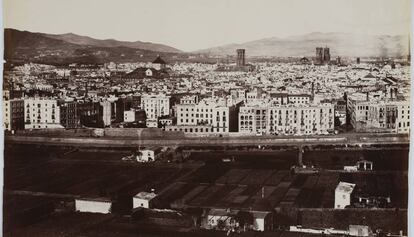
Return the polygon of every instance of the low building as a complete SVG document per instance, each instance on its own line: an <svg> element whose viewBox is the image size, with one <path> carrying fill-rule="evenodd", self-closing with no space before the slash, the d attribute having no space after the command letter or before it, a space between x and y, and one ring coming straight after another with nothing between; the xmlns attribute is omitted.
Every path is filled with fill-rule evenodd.
<svg viewBox="0 0 414 237"><path fill-rule="evenodd" d="M372 235L372 231L370 230L369 226L359 225L350 225L349 228L349 235L352 236L363 237L367 237Z"/></svg>
<svg viewBox="0 0 414 237"><path fill-rule="evenodd" d="M239 211L238 210L234 210L218 209L213 208L208 212L207 217L207 225L204 227L207 229L231 230L235 229L239 227L239 222L238 222L235 217Z"/></svg>
<svg viewBox="0 0 414 237"><path fill-rule="evenodd" d="M157 119L147 119L146 122L146 127L149 128L156 128L158 127L158 123Z"/></svg>
<svg viewBox="0 0 414 237"><path fill-rule="evenodd" d="M127 122L135 122L135 110L131 109L133 110L124 111L124 120L122 121Z"/></svg>
<svg viewBox="0 0 414 237"><path fill-rule="evenodd" d="M137 161L140 162L150 162L155 161L158 155L161 151L161 148L147 148L145 149L139 150L139 154L137 156Z"/></svg>
<svg viewBox="0 0 414 237"><path fill-rule="evenodd" d="M140 192L134 196L133 199L133 208L137 208L141 207L144 208L150 208L154 207L152 206L154 198L157 196L154 192Z"/></svg>
<svg viewBox="0 0 414 237"><path fill-rule="evenodd" d="M253 230L259 231L263 231L272 230L273 221L272 214L271 212L265 211L252 211L253 219Z"/></svg>
<svg viewBox="0 0 414 237"><path fill-rule="evenodd" d="M358 161L356 165L358 169L358 170L367 171L372 171L373 169L373 163L374 162L365 160L361 160L359 161Z"/></svg>
<svg viewBox="0 0 414 237"><path fill-rule="evenodd" d="M112 203L110 199L104 198L78 198L76 199L75 200L75 210L79 212L98 213L106 214L111 213L111 211Z"/></svg>
<svg viewBox="0 0 414 237"><path fill-rule="evenodd" d="M352 195L353 192L356 185L351 183L344 182L340 182L336 188L335 191L335 201L334 208L337 209L343 209L351 205Z"/></svg>

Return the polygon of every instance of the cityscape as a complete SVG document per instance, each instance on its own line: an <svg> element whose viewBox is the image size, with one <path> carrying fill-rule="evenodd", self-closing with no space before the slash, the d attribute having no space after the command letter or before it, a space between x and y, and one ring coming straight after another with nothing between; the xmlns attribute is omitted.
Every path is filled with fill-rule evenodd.
<svg viewBox="0 0 414 237"><path fill-rule="evenodd" d="M360 236L408 236L408 164L410 125L411 62L409 25L400 35L361 36L351 44L349 33L306 33L293 37L270 38L197 50L180 50L167 44L137 41L105 40L73 33L40 33L36 30L15 29L13 24L6 24L2 103L4 136L3 236L226 236Z"/></svg>

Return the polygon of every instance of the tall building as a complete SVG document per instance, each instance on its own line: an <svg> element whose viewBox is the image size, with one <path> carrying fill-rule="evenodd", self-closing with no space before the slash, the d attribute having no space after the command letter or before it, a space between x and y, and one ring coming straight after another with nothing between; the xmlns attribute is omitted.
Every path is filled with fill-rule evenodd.
<svg viewBox="0 0 414 237"><path fill-rule="evenodd" d="M197 103L192 103L180 104L176 106L177 116L177 126L208 126L210 129L206 128L204 132L229 132L229 107L227 107L224 100L209 99L205 99Z"/></svg>
<svg viewBox="0 0 414 237"><path fill-rule="evenodd" d="M163 94L152 95L150 94L146 94L141 96L141 108L145 111L147 119L153 121L157 121L159 117L169 115L170 105L170 96L167 96Z"/></svg>
<svg viewBox="0 0 414 237"><path fill-rule="evenodd" d="M237 58L236 63L237 67L244 67L245 65L245 49L237 49Z"/></svg>
<svg viewBox="0 0 414 237"><path fill-rule="evenodd" d="M61 104L60 105L60 123L66 128L76 128L80 127L80 117L78 114L77 106L77 102L75 101L68 101L70 102L65 102Z"/></svg>
<svg viewBox="0 0 414 237"><path fill-rule="evenodd" d="M7 130L20 130L24 129L24 100L22 99L13 99L9 100L4 100L3 103L3 115L4 129Z"/></svg>
<svg viewBox="0 0 414 237"><path fill-rule="evenodd" d="M316 47L316 63L318 64L322 64L323 62L323 48L321 47Z"/></svg>
<svg viewBox="0 0 414 237"><path fill-rule="evenodd" d="M60 122L60 109L57 103L57 100L53 99L41 98L30 98L24 100L25 120L25 129L30 129L53 128L63 128Z"/></svg>
<svg viewBox="0 0 414 237"><path fill-rule="evenodd" d="M325 63L329 63L331 59L330 53L330 49L327 47L326 46L323 50L323 62Z"/></svg>
<svg viewBox="0 0 414 237"><path fill-rule="evenodd" d="M331 58L330 53L330 49L327 47L324 48L320 47L316 47L316 64L326 64L330 62Z"/></svg>

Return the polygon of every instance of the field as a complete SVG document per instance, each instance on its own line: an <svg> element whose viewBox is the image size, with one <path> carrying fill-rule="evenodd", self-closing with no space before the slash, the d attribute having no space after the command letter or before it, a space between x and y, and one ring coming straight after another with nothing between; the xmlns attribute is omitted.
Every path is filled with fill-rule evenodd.
<svg viewBox="0 0 414 237"><path fill-rule="evenodd" d="M358 217L354 212L347 213L328 212L334 207L334 190L340 181L356 183L358 192L364 192L369 195L391 195L391 206L402 210L390 215L383 215L386 211L379 211L375 214L374 210L366 212L366 220L375 223L375 215L384 217L379 223L387 224L394 220L404 220L404 211L407 207L408 182L406 168L408 150L404 149L348 151L307 151L304 155L304 161L327 169L317 174L294 174L288 169L297 162L297 151L288 150L274 151L203 151L193 152L188 160L182 163L168 163L140 164L120 161L121 157L131 152L127 149L101 150L75 150L69 147L21 146L5 146L5 174L4 187L7 193L4 197L5 219L4 230L14 230L16 226L36 225L37 222L54 221L49 219L60 200L81 197L95 198L104 197L112 199L114 203L112 211L116 214L129 214L132 207L132 196L139 192L154 189L158 195L155 204L159 208L175 208L179 209L196 208L223 208L265 211L282 210L283 216L274 219L275 225L292 224L311 224L315 226L329 225L332 218L339 218L343 215L351 217L350 221L359 222ZM346 173L331 169L336 168L340 169L345 164L351 164L362 157L374 161L375 172ZM232 158L232 162L222 162L222 158ZM392 160L396 161L394 166L386 167ZM75 221L75 217L71 216L69 221ZM90 233L100 233L96 229ZM394 226L404 228L403 224ZM51 230L51 237L56 234Z"/></svg>

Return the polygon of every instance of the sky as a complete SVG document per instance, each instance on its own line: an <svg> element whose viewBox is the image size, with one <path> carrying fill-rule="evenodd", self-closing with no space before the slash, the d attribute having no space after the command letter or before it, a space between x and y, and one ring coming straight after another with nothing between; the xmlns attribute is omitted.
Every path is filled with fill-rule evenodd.
<svg viewBox="0 0 414 237"><path fill-rule="evenodd" d="M339 32L359 34L381 35L385 34L390 35L409 34L410 26L410 0L145 0L3 0L4 27L37 32L60 34L65 33L73 33L88 36L99 39L113 39L129 41L141 41L161 43L186 51L191 51L233 43L241 43L264 38L275 37L281 38L294 35L300 35L315 32Z"/></svg>

